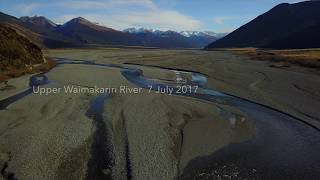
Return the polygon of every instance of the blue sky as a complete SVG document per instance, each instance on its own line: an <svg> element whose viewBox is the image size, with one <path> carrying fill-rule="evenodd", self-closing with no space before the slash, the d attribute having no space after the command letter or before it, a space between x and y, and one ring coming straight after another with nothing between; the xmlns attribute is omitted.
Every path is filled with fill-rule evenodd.
<svg viewBox="0 0 320 180"><path fill-rule="evenodd" d="M178 31L183 30L207 30L217 32L230 32L253 19L259 15L267 11L278 4L286 2L291 3L298 2L298 0L57 0L53 1L35 0L0 0L0 11L17 17L24 16L43 15L57 23L63 23L75 17L81 16L105 26L121 30L130 27L138 27L153 28L163 30L174 30Z"/></svg>

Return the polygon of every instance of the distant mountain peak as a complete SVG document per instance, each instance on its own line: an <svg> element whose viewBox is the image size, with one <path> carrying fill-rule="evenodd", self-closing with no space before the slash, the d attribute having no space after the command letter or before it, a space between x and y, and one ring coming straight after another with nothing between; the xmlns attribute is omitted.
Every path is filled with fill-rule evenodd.
<svg viewBox="0 0 320 180"><path fill-rule="evenodd" d="M142 27L138 28L132 27L134 28L128 28L123 30L123 32L134 34L149 33L159 33L164 32L159 30L148 28L144 28Z"/></svg>
<svg viewBox="0 0 320 180"><path fill-rule="evenodd" d="M73 19L74 21L83 22L90 22L90 21L82 17L78 17Z"/></svg>
<svg viewBox="0 0 320 180"><path fill-rule="evenodd" d="M43 16L35 16L31 17L27 16L22 16L24 17L20 17L20 19L21 21L26 23L30 23L40 26L47 26L56 27L57 25L55 23Z"/></svg>
<svg viewBox="0 0 320 180"><path fill-rule="evenodd" d="M129 28L122 31L118 31L88 20L82 17L77 17L70 20L61 25L57 25L46 18L42 16L36 16L30 17L26 16L19 19L15 18L15 17L0 13L0 21L9 23L28 37L32 37L32 40L46 47L76 47L89 45L97 45L134 46L156 47L163 48L201 48L216 40L216 37L205 35L209 32L194 32L194 34L205 34L202 36L196 36L188 37L184 36L178 32L170 30L161 30L139 27L141 28Z"/></svg>
<svg viewBox="0 0 320 180"><path fill-rule="evenodd" d="M86 19L82 17L77 17L75 18L74 18L64 24L79 24L77 23L84 24L88 24L97 25L93 23Z"/></svg>
<svg viewBox="0 0 320 180"><path fill-rule="evenodd" d="M100 31L116 31L116 30L104 26L100 26L98 23L92 22L82 17L76 17L78 18L74 18L62 25L62 27L68 27L75 26L79 25L84 26Z"/></svg>
<svg viewBox="0 0 320 180"><path fill-rule="evenodd" d="M204 32L198 31L181 31L180 34L186 37L199 36L201 36L205 34Z"/></svg>
<svg viewBox="0 0 320 180"><path fill-rule="evenodd" d="M90 26L98 26L103 27L101 26L97 23L96 22L92 22L82 17L78 17L74 18L64 24L80 24Z"/></svg>
<svg viewBox="0 0 320 180"><path fill-rule="evenodd" d="M207 36L212 37L220 38L224 37L227 33L216 33L212 31L181 31L180 34L186 37L203 37Z"/></svg>
<svg viewBox="0 0 320 180"><path fill-rule="evenodd" d="M67 25L80 24L88 26L98 26L98 23L95 23L88 20L82 17L78 17L74 18L64 24L64 26Z"/></svg>
<svg viewBox="0 0 320 180"><path fill-rule="evenodd" d="M179 34L183 36L188 38L193 37L206 37L204 36L211 37L216 37L220 38L226 35L224 34L226 33L217 33L210 31L184 31L178 32L171 30L163 31L155 29L145 28L142 27L138 28L132 27L134 28L128 28L122 31L124 32L132 34L143 34L147 33L158 34L158 35L163 34Z"/></svg>
<svg viewBox="0 0 320 180"><path fill-rule="evenodd" d="M180 34L186 37L189 37L197 35L201 32L198 31L181 31Z"/></svg>

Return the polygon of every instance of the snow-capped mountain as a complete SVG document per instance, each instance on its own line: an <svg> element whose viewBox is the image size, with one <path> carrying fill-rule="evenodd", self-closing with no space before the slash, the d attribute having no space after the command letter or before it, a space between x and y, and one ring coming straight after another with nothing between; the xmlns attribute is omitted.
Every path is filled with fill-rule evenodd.
<svg viewBox="0 0 320 180"><path fill-rule="evenodd" d="M154 29L142 28L129 28L122 31L124 32L133 34L148 33L161 33L162 31Z"/></svg>
<svg viewBox="0 0 320 180"><path fill-rule="evenodd" d="M203 32L199 31L181 31L180 34L186 37L197 36L214 36L214 38L216 34L212 32L212 33Z"/></svg>
<svg viewBox="0 0 320 180"><path fill-rule="evenodd" d="M147 36L153 40L161 38L174 39L176 40L178 39L189 42L187 44L191 44L195 47L200 48L206 46L206 45L215 41L220 38L221 38L226 35L225 34L213 33L215 32L207 31L183 31L179 32L168 30L170 31L163 31L155 29L141 28L130 28L123 30L123 32L140 36Z"/></svg>
<svg viewBox="0 0 320 180"><path fill-rule="evenodd" d="M216 33L212 31L181 31L180 34L186 37L199 36L210 36L218 38L221 38L227 35L227 33Z"/></svg>
<svg viewBox="0 0 320 180"><path fill-rule="evenodd" d="M39 27L48 27L53 28L57 26L55 23L43 16L34 16L32 17L24 16L20 18L21 21L25 23L29 23L35 25Z"/></svg>
<svg viewBox="0 0 320 180"><path fill-rule="evenodd" d="M225 35L224 33L217 33L210 31L183 31L179 32L176 32L186 37L197 36L208 36L217 37L221 37ZM122 31L124 32L133 34L148 33L154 33L159 34L167 32L168 31L163 31L155 29L147 28L129 28Z"/></svg>
<svg viewBox="0 0 320 180"><path fill-rule="evenodd" d="M42 16L26 17L28 16L22 17L20 19L1 13L0 14L0 19L6 22L21 26L26 29L26 34L32 34L34 38L41 46L50 48L63 47L73 47L97 45L120 46L139 46L146 47L169 48L202 48L218 39L212 35L214 34L207 32L196 32L186 31L182 33L170 30L165 31L147 28L131 28L120 31L100 25L94 22L92 22L84 18L80 17L75 18L63 24L55 24L50 20Z"/></svg>

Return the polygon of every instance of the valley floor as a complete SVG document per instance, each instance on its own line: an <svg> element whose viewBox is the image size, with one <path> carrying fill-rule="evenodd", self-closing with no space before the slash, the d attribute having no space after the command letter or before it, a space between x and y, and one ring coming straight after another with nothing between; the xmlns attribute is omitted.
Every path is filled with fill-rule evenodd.
<svg viewBox="0 0 320 180"><path fill-rule="evenodd" d="M147 88L139 93L111 94L107 96L85 93L80 94L52 93L48 95L29 94L6 107L0 103L0 158L1 178L14 177L20 179L99 179L107 178L124 179L188 179L192 177L201 179L228 177L256 178L265 170L266 174L276 170L256 166L254 160L269 161L269 155L261 157L258 152L263 152L259 147L272 147L274 142L278 148L265 149L268 154L280 153L275 158L283 158L284 154L289 153L284 162L291 162L290 153L303 152L301 163L311 163L309 168L293 167L282 176L293 174L314 176L319 166L313 162L318 160L316 155L320 148L318 131L304 124L272 111L269 115L264 107L253 109L252 118L242 109L235 108L238 101L232 101L231 105L219 97L214 101L206 101L198 98L153 93L149 93ZM78 49L48 50L44 53L48 56L71 59L80 61L61 60L61 64L46 73L50 83L40 87L60 87L67 85L86 87L115 87L124 86L135 89L137 85L127 79L119 67L138 67L143 71L143 75L151 79L171 83L177 79L176 72L152 67L157 66L166 68L181 69L199 72L207 76L209 88L251 100L274 108L296 117L302 121L320 129L320 72L314 69L293 66L282 69L271 67L272 62L253 61L245 57L236 55L229 52L189 50L157 50L103 48L99 49ZM196 163L205 164L213 153L231 145L242 144L257 147L252 155L250 166L245 166L246 160L235 158L226 163L210 164L211 168L202 171ZM1 83L0 88L9 85L14 88L0 90L0 101L27 89L29 75L7 81L7 85ZM286 140L292 140L292 147L298 143L307 143L306 148L301 146L283 151L291 142ZM115 64L115 67L106 67L92 64ZM182 79L190 79L189 75L182 75ZM290 171L300 168L301 172ZM269 177L278 177L276 173ZM236 151L242 147L235 147ZM249 139L252 144L246 143ZM260 121L254 121L255 117ZM260 110L265 112L259 114Z"/></svg>
<svg viewBox="0 0 320 180"><path fill-rule="evenodd" d="M233 53L230 51L220 51L164 50L148 50L116 49L83 49L79 50L69 49L64 50L51 50L47 52L47 56L53 56L70 58L74 59L91 60L102 63L115 63L119 64L128 63L157 66L169 68L183 69L200 72L208 76L208 86L217 90L264 104L288 113L299 118L316 127L320 128L320 112L318 107L320 107L320 71L314 68L308 68L292 65L278 68L277 62L269 61L255 61L250 58L237 53ZM310 55L315 56L314 52Z"/></svg>

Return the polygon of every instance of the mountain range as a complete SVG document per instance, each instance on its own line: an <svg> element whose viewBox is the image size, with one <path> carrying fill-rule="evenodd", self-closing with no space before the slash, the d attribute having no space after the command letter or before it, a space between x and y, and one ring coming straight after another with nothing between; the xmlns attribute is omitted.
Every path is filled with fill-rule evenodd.
<svg viewBox="0 0 320 180"><path fill-rule="evenodd" d="M171 31L161 31L156 29L138 28L129 28L122 31L124 32L137 35L141 37L141 38L145 37L144 40L145 43L147 39L147 44L152 44L157 41L154 41L160 37L165 38L171 38L176 37L176 39L183 40L188 43L189 41L191 45L198 47L204 47L210 43L211 43L225 36L227 34L225 33L216 33L209 31L183 31L179 32Z"/></svg>
<svg viewBox="0 0 320 180"><path fill-rule="evenodd" d="M187 31L175 32L177 31L163 31L154 29L138 28L131 28L121 31L99 25L99 24L92 22L81 17L75 18L61 25L56 24L50 20L43 16L25 17L18 18L0 12L0 23L4 23L14 29L20 34L26 37L39 46L48 48L71 47L96 46L136 46L166 48L201 48L206 47L207 49L214 48L250 47L265 48L275 48L279 49L284 48L316 48L320 47L320 1L316 0L290 4L286 3L280 4L229 34L218 34L213 32Z"/></svg>
<svg viewBox="0 0 320 180"><path fill-rule="evenodd" d="M218 40L207 46L207 48L218 48L249 47L286 49L295 48L320 48L320 1L304 1L306 2L295 3L293 4L283 3L276 6L269 11L259 16L250 22L246 24L219 40Z"/></svg>
<svg viewBox="0 0 320 180"><path fill-rule="evenodd" d="M155 30L140 28L131 28L121 31L99 25L81 17L75 18L61 25L56 24L52 21L42 16L38 16L30 17L26 16L19 18L14 17L0 12L0 23L4 23L40 46L50 48L70 47L93 46L138 46L164 48L202 48L225 35L223 34L218 34L210 32L182 31L184 32L166 31Z"/></svg>

